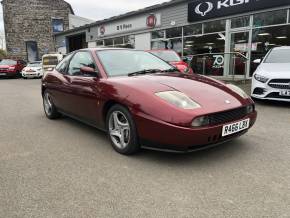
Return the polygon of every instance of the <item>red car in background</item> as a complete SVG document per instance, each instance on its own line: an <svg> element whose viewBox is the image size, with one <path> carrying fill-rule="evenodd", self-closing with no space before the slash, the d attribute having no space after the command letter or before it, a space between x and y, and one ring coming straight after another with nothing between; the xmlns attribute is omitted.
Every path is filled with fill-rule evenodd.
<svg viewBox="0 0 290 218"><path fill-rule="evenodd" d="M184 62L178 54L178 53L173 50L168 50L165 49L161 50L151 50L147 51L154 55L169 63L177 68L180 72L185 73L193 73L192 69L189 66L186 62Z"/></svg>
<svg viewBox="0 0 290 218"><path fill-rule="evenodd" d="M20 74L22 70L26 65L26 63L24 61L20 60L7 59L3 59L0 63L0 77L15 77L20 76Z"/></svg>

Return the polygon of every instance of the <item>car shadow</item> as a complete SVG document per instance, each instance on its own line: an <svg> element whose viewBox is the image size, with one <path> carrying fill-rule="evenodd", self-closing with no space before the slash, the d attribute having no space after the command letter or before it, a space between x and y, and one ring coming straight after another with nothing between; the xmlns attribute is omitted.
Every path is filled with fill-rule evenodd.
<svg viewBox="0 0 290 218"><path fill-rule="evenodd" d="M278 107L282 107L282 108L286 107L290 107L290 102L277 101L269 100L264 100L254 99L254 103L255 101L256 105L263 106Z"/></svg>
<svg viewBox="0 0 290 218"><path fill-rule="evenodd" d="M209 149L204 150L195 152L187 153L170 153L161 151L157 151L142 149L136 154L129 156L124 156L128 161L139 162L146 162L149 164L159 164L164 166L168 166L177 167L184 166L189 164L198 165L205 165L221 163L234 160L237 156L244 155L249 152L251 152L252 147L248 144L248 140L243 140L246 135L245 136ZM96 148L96 152L98 152L98 146L102 146L100 151L104 152L104 149L111 153L112 152L120 158L123 159L122 156L113 150L109 141L106 133L93 127L87 125L73 119L69 117L64 116L62 120L74 126L74 128L78 128L87 133L88 134L92 134L103 142L93 146L97 147Z"/></svg>

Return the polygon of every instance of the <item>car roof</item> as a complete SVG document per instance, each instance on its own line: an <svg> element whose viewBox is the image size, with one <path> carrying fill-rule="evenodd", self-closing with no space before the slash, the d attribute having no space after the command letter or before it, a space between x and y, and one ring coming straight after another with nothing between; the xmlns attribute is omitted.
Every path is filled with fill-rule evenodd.
<svg viewBox="0 0 290 218"><path fill-rule="evenodd" d="M77 50L80 51L99 51L114 50L123 50L138 51L145 51L143 50L134 49L126 48L118 48L102 47L98 47L94 48L88 48Z"/></svg>
<svg viewBox="0 0 290 218"><path fill-rule="evenodd" d="M282 47L276 47L272 49L274 50L281 50L290 49L290 46L280 46Z"/></svg>

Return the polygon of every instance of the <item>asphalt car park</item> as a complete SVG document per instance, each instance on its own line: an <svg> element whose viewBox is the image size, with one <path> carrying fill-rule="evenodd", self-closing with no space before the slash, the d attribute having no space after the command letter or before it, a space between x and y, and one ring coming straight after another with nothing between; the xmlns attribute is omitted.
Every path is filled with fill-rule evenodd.
<svg viewBox="0 0 290 218"><path fill-rule="evenodd" d="M290 116L289 103L266 102L257 101L258 119L256 125L244 136L213 149L187 154L175 154L145 150L133 156L123 156L116 153L112 148L104 133L66 117L53 121L47 119L43 113L40 80L0 79L0 213L0 217L290 217ZM250 86L240 86L250 93Z"/></svg>

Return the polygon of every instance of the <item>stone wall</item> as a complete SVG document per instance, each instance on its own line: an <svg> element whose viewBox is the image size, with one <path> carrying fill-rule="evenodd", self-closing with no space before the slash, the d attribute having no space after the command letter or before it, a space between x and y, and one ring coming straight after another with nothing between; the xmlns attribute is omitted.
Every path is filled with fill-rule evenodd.
<svg viewBox="0 0 290 218"><path fill-rule="evenodd" d="M3 13L5 29L7 51L9 56L16 58L20 58L27 61L27 56L26 41L37 41L39 58L41 58L43 54L55 52L55 48L52 27L52 18L59 18L64 20L64 30L69 30L69 14L74 13L68 3L62 0L2 0L3 9Z"/></svg>

